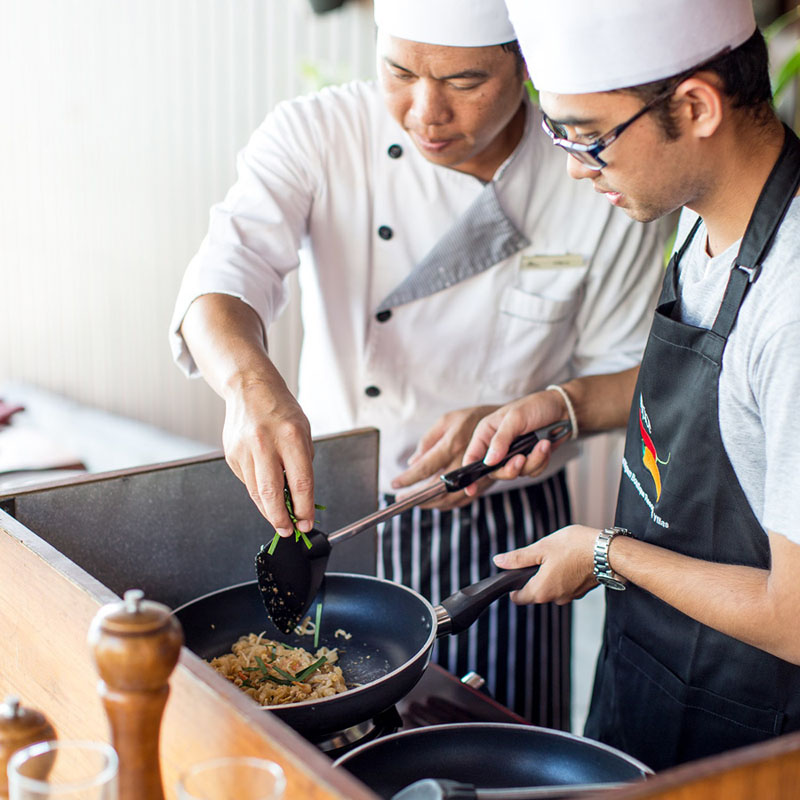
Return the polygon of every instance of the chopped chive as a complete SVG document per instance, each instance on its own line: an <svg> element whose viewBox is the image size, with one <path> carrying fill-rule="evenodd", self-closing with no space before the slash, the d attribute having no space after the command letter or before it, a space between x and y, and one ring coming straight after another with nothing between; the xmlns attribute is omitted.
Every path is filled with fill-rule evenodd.
<svg viewBox="0 0 800 800"><path fill-rule="evenodd" d="M274 665L271 668L283 678L290 681L290 682L296 680L295 676L288 672Z"/></svg>
<svg viewBox="0 0 800 800"><path fill-rule="evenodd" d="M294 677L291 680L287 679L282 679L272 675L265 675L264 678L265 679L280 685L292 685L295 681Z"/></svg>
<svg viewBox="0 0 800 800"><path fill-rule="evenodd" d="M282 685L289 685L296 679L289 673L284 671L277 667L273 666L273 668L281 677L277 677L270 672L264 662L259 656L255 656L255 660L261 673L263 678Z"/></svg>
<svg viewBox="0 0 800 800"><path fill-rule="evenodd" d="M325 663L327 662L327 658L325 656L321 656L317 661L300 671L295 676L295 680L304 681Z"/></svg>
<svg viewBox="0 0 800 800"><path fill-rule="evenodd" d="M315 624L314 645L313 645L315 650L318 648L322 607L322 603L317 603L316 610Z"/></svg>
<svg viewBox="0 0 800 800"><path fill-rule="evenodd" d="M297 525L298 521L296 515L294 514L292 501L288 486L284 486L284 500L288 515L293 525L295 536L295 542L302 541L309 550L312 549L312 545L306 534L298 529ZM268 556L274 554L279 537L276 531L267 551ZM326 506L315 504L315 508L321 510L325 510Z"/></svg>

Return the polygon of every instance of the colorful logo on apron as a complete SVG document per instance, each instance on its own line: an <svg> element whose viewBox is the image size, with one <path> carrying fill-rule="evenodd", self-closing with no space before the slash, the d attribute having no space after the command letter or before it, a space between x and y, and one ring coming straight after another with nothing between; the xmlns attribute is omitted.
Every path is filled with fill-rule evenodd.
<svg viewBox="0 0 800 800"><path fill-rule="evenodd" d="M642 460L645 467L650 473L654 480L656 491L656 503L660 498L661 490L662 486L659 465L664 465L668 464L671 457L671 452L665 460L659 459L655 446L651 437L652 431L650 421L647 415L642 396L640 395L639 420L640 431L642 438Z"/></svg>

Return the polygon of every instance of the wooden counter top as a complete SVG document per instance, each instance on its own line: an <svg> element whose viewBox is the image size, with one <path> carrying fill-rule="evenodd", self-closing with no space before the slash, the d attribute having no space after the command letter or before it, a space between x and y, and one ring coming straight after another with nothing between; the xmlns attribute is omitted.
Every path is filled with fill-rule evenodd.
<svg viewBox="0 0 800 800"><path fill-rule="evenodd" d="M96 689L98 679L86 639L90 622L103 604L117 600L117 596L7 514L0 514L0 695L19 695L24 705L41 710L50 718L60 738L110 739L107 721ZM204 666L200 659L184 648L179 665L170 679L171 691L161 729L161 766L166 797L175 798L174 786L179 771L204 758L233 754L259 756L277 761L286 772L288 783L286 800L376 800L376 796L343 770L333 768L329 759L271 714L260 711L243 694Z"/></svg>

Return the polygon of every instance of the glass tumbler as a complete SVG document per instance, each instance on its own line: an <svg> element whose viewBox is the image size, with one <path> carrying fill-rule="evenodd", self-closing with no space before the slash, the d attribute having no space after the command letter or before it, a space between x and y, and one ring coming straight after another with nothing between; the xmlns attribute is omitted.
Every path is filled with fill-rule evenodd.
<svg viewBox="0 0 800 800"><path fill-rule="evenodd" d="M177 800L260 800L282 800L286 785L286 778L280 766L274 762L259 758L243 757L223 757L200 762L191 766L181 774L177 786Z"/></svg>
<svg viewBox="0 0 800 800"><path fill-rule="evenodd" d="M43 798L58 798L62 800L118 800L118 757L113 747L103 742L56 740L34 744L15 753L8 761L9 800L39 800Z"/></svg>

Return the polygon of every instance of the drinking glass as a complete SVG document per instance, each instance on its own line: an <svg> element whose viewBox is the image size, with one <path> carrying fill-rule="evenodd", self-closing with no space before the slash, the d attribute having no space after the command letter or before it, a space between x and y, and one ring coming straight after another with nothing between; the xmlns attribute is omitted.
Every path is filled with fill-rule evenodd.
<svg viewBox="0 0 800 800"><path fill-rule="evenodd" d="M88 741L65 741L55 740L35 744L14 753L9 760L7 768L10 800L39 800L43 798L58 798L62 800L118 800L118 757L113 747L105 743Z"/></svg>
<svg viewBox="0 0 800 800"><path fill-rule="evenodd" d="M286 784L286 777L278 764L264 759L243 756L241 757L223 757L200 762L190 767L180 776L177 786L178 800L259 800L279 800L283 797Z"/></svg>

